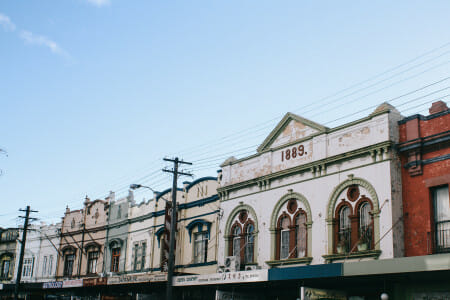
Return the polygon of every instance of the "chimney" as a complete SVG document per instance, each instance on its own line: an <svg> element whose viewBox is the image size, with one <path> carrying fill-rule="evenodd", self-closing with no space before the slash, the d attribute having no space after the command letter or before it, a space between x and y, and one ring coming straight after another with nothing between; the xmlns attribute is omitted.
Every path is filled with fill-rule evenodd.
<svg viewBox="0 0 450 300"><path fill-rule="evenodd" d="M432 105L429 110L430 115L434 114L448 110L447 104L445 102L441 101L437 101L437 102L432 103Z"/></svg>

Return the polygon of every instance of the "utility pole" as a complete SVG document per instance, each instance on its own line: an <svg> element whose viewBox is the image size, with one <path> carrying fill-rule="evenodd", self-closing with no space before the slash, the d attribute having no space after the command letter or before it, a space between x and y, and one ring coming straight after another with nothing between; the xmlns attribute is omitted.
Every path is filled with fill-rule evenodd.
<svg viewBox="0 0 450 300"><path fill-rule="evenodd" d="M174 167L172 170L164 169L162 170L165 172L173 173L172 201L172 206L170 228L170 236L169 253L168 262L167 279L166 296L166 300L173 300L173 277L175 258L174 252L175 252L174 246L175 244L176 222L176 212L177 208L176 203L177 185L178 175L192 176L192 174L183 172L178 170L179 164L193 165L192 163L186 162L179 160L177 156L175 159L170 159L164 158L164 161L174 162Z"/></svg>
<svg viewBox="0 0 450 300"><path fill-rule="evenodd" d="M21 246L19 260L16 278L15 289L14 296L15 294L15 300L17 300L19 291L20 284L22 273L23 262L25 250L26 239L29 222L29 220L38 220L35 218L29 218L30 212L39 212L30 209L30 206L27 206L25 210L21 209L18 210L24 212L26 212L25 216L19 216L20 218L24 218L24 222L23 233L21 242Z"/></svg>

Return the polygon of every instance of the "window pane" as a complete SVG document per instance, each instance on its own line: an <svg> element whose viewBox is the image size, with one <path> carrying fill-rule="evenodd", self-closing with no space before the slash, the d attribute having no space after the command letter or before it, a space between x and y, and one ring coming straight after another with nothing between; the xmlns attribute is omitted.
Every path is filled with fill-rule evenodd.
<svg viewBox="0 0 450 300"><path fill-rule="evenodd" d="M111 269L111 272L118 272L119 270L120 251L120 248L113 248L112 251Z"/></svg>
<svg viewBox="0 0 450 300"><path fill-rule="evenodd" d="M296 221L296 243L297 257L303 257L306 255L307 237L306 219L306 215L302 213L297 216Z"/></svg>
<svg viewBox="0 0 450 300"><path fill-rule="evenodd" d="M449 193L449 189L447 185L443 187L436 188L432 191L435 210L436 238L436 245L437 251L448 251L450 248L450 212Z"/></svg>
<svg viewBox="0 0 450 300"><path fill-rule="evenodd" d="M42 275L46 275L47 269L47 256L44 256L43 261L43 268Z"/></svg>
<svg viewBox="0 0 450 300"><path fill-rule="evenodd" d="M48 266L47 271L50 276L52 273L53 256L54 255L50 255L49 258Z"/></svg>
<svg viewBox="0 0 450 300"><path fill-rule="evenodd" d="M206 262L207 258L207 233L205 232L199 232L201 233L196 233L194 237L194 263L202 263Z"/></svg>
<svg viewBox="0 0 450 300"><path fill-rule="evenodd" d="M9 275L10 265L10 261L8 260L4 260L2 266L2 274L1 274L3 278L7 278Z"/></svg>
<svg viewBox="0 0 450 300"><path fill-rule="evenodd" d="M280 259L287 259L289 256L289 234L290 234L289 230L282 230L281 233L281 244Z"/></svg>
<svg viewBox="0 0 450 300"><path fill-rule="evenodd" d="M98 253L98 251L92 251L88 253L88 273L96 273L97 271Z"/></svg>
<svg viewBox="0 0 450 300"><path fill-rule="evenodd" d="M233 256L241 257L240 256L240 239L241 229L237 226L236 226L233 232Z"/></svg>
<svg viewBox="0 0 450 300"><path fill-rule="evenodd" d="M286 216L282 218L281 225L282 229L288 229L290 225L290 222L289 217Z"/></svg>
<svg viewBox="0 0 450 300"><path fill-rule="evenodd" d="M64 271L64 275L67 276L71 276L72 274L73 269L74 255L72 254L67 254L65 258Z"/></svg>
<svg viewBox="0 0 450 300"><path fill-rule="evenodd" d="M366 202L361 205L359 209L359 241L365 244L366 244L369 249L372 248L372 236L373 236L371 223L372 225L372 219L370 213L370 204Z"/></svg>
<svg viewBox="0 0 450 300"><path fill-rule="evenodd" d="M141 249L141 270L144 270L145 266L146 256L146 242L142 242Z"/></svg>
<svg viewBox="0 0 450 300"><path fill-rule="evenodd" d="M340 213L339 226L339 235L338 237L339 245L344 248L342 250L346 252L350 251L351 239L351 224L349 216L350 216L350 208L346 206L345 206L341 209Z"/></svg>
<svg viewBox="0 0 450 300"><path fill-rule="evenodd" d="M249 224L246 229L246 235L245 254L245 262L243 263L251 263L253 262L254 248L254 233L253 235L254 230L254 226L251 224Z"/></svg>

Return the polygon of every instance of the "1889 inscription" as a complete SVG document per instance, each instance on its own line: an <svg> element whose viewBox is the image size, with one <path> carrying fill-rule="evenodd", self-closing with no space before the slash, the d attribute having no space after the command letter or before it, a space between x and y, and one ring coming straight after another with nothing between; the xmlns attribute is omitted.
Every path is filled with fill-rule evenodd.
<svg viewBox="0 0 450 300"><path fill-rule="evenodd" d="M304 148L304 145L298 145L300 146L295 146L290 149L285 150L281 151L281 161L287 160L294 159L298 157L302 157L302 156L307 154L307 153Z"/></svg>

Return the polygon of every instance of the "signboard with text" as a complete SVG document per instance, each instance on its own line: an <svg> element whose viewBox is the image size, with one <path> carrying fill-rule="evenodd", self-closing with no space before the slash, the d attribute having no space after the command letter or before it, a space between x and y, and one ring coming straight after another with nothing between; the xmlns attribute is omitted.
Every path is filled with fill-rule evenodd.
<svg viewBox="0 0 450 300"><path fill-rule="evenodd" d="M51 289L62 288L63 286L63 281L57 281L53 282L44 282L43 285L43 289Z"/></svg>
<svg viewBox="0 0 450 300"><path fill-rule="evenodd" d="M108 285L121 284L135 283L150 282L158 282L167 281L167 275L165 274L137 274L135 275L127 275L115 276L109 277L107 281Z"/></svg>
<svg viewBox="0 0 450 300"><path fill-rule="evenodd" d="M174 276L173 286L205 285L210 284L217 284L240 283L255 282L268 281L268 270L255 270L251 271L230 272L200 275Z"/></svg>
<svg viewBox="0 0 450 300"><path fill-rule="evenodd" d="M64 280L63 282L63 286L61 287L66 288L79 287L83 286L83 279L75 279L73 280Z"/></svg>
<svg viewBox="0 0 450 300"><path fill-rule="evenodd" d="M89 286L106 285L107 283L107 278L105 277L98 277L96 278L89 278L83 279L83 286Z"/></svg>

